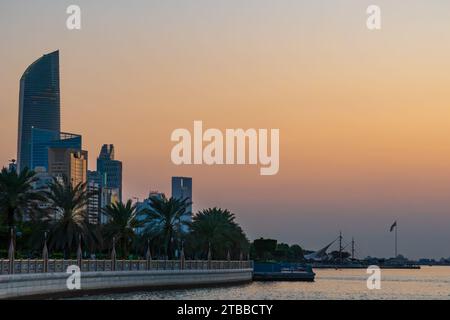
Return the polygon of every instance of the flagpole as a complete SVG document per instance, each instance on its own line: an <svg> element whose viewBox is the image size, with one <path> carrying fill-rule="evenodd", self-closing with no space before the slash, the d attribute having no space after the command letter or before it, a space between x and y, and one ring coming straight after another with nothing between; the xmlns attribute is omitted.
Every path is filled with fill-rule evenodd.
<svg viewBox="0 0 450 320"><path fill-rule="evenodd" d="M397 258L397 234L398 224L396 221L395 232L395 257L393 258Z"/></svg>

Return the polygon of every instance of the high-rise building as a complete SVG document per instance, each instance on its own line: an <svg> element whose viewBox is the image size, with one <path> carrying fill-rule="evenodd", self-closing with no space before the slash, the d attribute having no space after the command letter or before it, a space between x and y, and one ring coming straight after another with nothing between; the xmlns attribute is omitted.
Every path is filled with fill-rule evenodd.
<svg viewBox="0 0 450 320"><path fill-rule="evenodd" d="M93 182L97 184L101 187L104 185L103 180L104 180L102 176L98 171L94 171L88 170L87 175L88 182Z"/></svg>
<svg viewBox="0 0 450 320"><path fill-rule="evenodd" d="M104 144L101 149L99 156L97 159L97 170L102 176L104 180L104 187L113 190L118 190L119 201L122 201L122 161L115 160L114 147L112 144Z"/></svg>
<svg viewBox="0 0 450 320"><path fill-rule="evenodd" d="M172 197L178 199L183 199L188 198L192 203L192 178L188 177L172 177ZM188 211L192 211L192 206L190 206Z"/></svg>
<svg viewBox="0 0 450 320"><path fill-rule="evenodd" d="M94 185L98 186L99 199L98 204L99 207L98 212L98 223L104 224L108 222L108 218L106 216L103 212L103 208L104 208L110 204L120 201L120 193L118 188L111 187L107 185L107 174L103 172L103 174L98 171L88 171L88 185ZM95 211L95 209L92 210Z"/></svg>
<svg viewBox="0 0 450 320"><path fill-rule="evenodd" d="M114 144L104 144L102 147L98 158L101 159L105 159L114 160L115 158Z"/></svg>
<svg viewBox="0 0 450 320"><path fill-rule="evenodd" d="M43 167L48 171L48 152L49 148L69 148L81 151L82 147L82 139L81 135L74 134L43 129L32 127L31 132L31 145L30 168L33 169L37 167Z"/></svg>
<svg viewBox="0 0 450 320"><path fill-rule="evenodd" d="M172 196L173 198L183 200L187 198L191 203L192 201L192 178L188 177L172 177ZM193 221L192 220L192 205L190 205L184 218L184 221L189 222ZM187 231L187 227L183 230Z"/></svg>
<svg viewBox="0 0 450 320"><path fill-rule="evenodd" d="M95 193L95 197L90 199L88 205L88 212L90 223L95 224L100 223L105 220L102 216L103 216L102 209L108 204L103 202L109 198L104 194L108 192L104 188L104 184L102 175L97 171L92 171L88 170L87 176L88 182L87 186L90 193Z"/></svg>
<svg viewBox="0 0 450 320"><path fill-rule="evenodd" d="M17 162L19 171L26 167L31 168L31 131L33 127L60 132L60 89L59 66L59 50L45 55L37 60L26 69L20 80L19 105L18 134L18 151Z"/></svg>
<svg viewBox="0 0 450 320"><path fill-rule="evenodd" d="M88 152L69 148L49 148L48 163L48 170L49 174L55 177L61 177L65 176L74 186L78 185L80 183L87 183Z"/></svg>
<svg viewBox="0 0 450 320"><path fill-rule="evenodd" d="M104 186L101 190L101 209L105 208L106 206L110 204L119 202L119 189L109 188ZM109 222L109 218L104 214L102 210L100 212L99 220L100 224L105 224Z"/></svg>
<svg viewBox="0 0 450 320"><path fill-rule="evenodd" d="M88 215L88 219L90 224L98 224L100 220L101 208L101 188L99 184L88 179L87 187L87 191L90 195L89 199L88 200L88 209L87 207Z"/></svg>

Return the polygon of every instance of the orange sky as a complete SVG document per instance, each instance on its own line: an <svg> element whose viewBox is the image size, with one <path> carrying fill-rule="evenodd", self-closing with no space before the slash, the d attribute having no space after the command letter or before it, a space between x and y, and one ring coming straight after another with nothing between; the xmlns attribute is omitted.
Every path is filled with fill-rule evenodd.
<svg viewBox="0 0 450 320"><path fill-rule="evenodd" d="M85 148L90 152L90 168L95 169L95 159L102 143L115 143L117 157L124 162L124 196L142 198L151 190L170 192L170 176L185 175L194 177L194 208L218 205L233 209L251 239L264 235L315 249L335 238L341 228L349 241L353 234L361 246L361 255L392 255L392 239L387 230L393 220L399 219L400 252L412 256L450 256L446 243L450 243L450 32L448 16L450 4L445 1L408 1L408 6L395 1L376 1L382 8L383 30L372 33L365 28L365 9L373 2L357 0L323 1L182 1L133 1L125 7L118 1L77 1L82 10L82 31L65 30L65 9L71 1L1 2L0 7L0 71L0 103L2 123L0 129L0 164L16 155L18 92L19 78L27 66L44 53L59 49L61 60L62 129L82 134ZM202 120L205 128L280 128L280 170L278 176L260 177L258 167L177 167L170 162L170 133L177 128L192 128L193 120Z"/></svg>

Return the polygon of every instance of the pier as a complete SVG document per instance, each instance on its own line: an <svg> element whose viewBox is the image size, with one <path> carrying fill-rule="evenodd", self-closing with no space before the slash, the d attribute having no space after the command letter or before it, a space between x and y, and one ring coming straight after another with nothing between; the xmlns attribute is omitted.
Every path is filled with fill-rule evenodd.
<svg viewBox="0 0 450 320"><path fill-rule="evenodd" d="M294 263L254 263L254 267L253 278L254 281L299 281L312 282L315 278L315 274L310 266Z"/></svg>

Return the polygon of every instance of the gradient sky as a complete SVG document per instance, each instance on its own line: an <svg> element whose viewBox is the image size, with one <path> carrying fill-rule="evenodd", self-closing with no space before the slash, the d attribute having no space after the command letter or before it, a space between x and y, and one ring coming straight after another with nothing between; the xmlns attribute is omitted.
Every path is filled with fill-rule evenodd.
<svg viewBox="0 0 450 320"><path fill-rule="evenodd" d="M341 229L347 242L355 236L358 255L393 256L393 235L387 231L394 220L399 220L399 252L410 257L450 257L450 223L450 2L446 0L371 1L359 0L233 0L51 1L0 0L0 165L16 156L19 79L26 67L43 54L60 49L62 130L83 134L84 148L90 152L90 168L95 170L95 159L103 142L116 145L116 155L124 164L124 196L143 198L151 189L170 193L170 176L175 175L193 176L195 210L213 205L232 209L250 238L271 237L290 243L298 243L309 249L318 249L337 237ZM202 120L205 128L280 128L280 170L277 176L260 176L258 167L176 166L170 162L170 133L177 128L192 128L193 120ZM82 9L82 31L70 31L65 28L66 6L77 3ZM372 3L382 6L382 31L372 32L366 29L366 7Z"/></svg>

